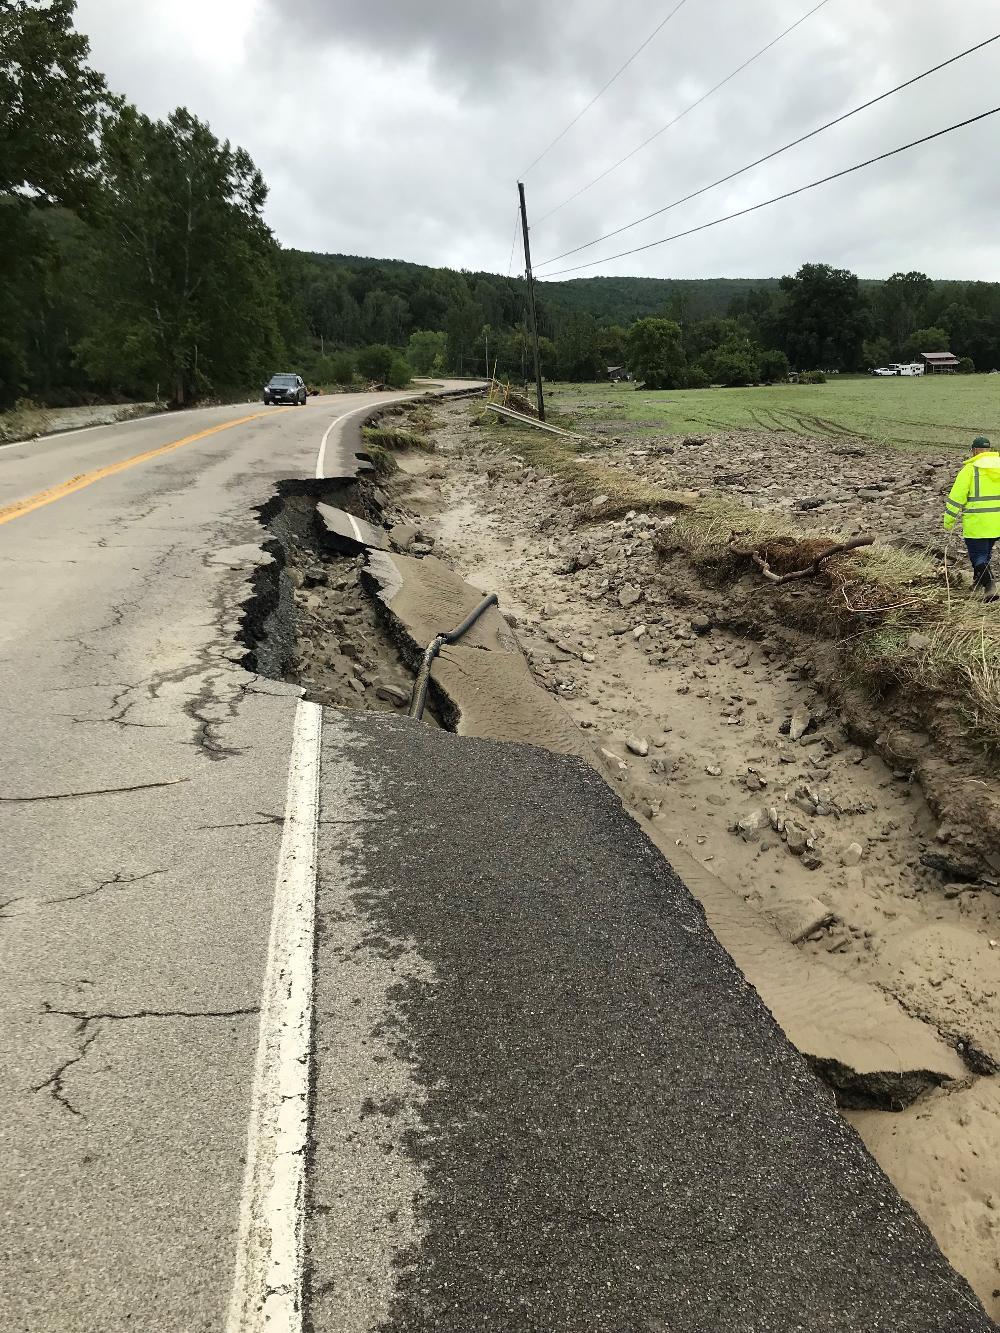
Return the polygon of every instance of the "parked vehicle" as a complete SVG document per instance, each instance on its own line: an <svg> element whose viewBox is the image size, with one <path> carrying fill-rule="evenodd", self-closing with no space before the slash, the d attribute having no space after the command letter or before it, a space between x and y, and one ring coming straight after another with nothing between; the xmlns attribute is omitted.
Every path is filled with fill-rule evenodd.
<svg viewBox="0 0 1000 1333"><path fill-rule="evenodd" d="M876 368L871 372L875 375L882 377L894 376L913 377L922 375L926 372L923 363L891 363L887 366Z"/></svg>
<svg viewBox="0 0 1000 1333"><path fill-rule="evenodd" d="M307 397L307 389L302 377L293 373L275 373L263 390L263 401L265 405L305 405Z"/></svg>

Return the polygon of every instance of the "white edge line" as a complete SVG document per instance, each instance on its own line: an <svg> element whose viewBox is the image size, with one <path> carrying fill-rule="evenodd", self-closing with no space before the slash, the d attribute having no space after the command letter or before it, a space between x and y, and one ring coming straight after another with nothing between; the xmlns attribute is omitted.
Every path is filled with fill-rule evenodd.
<svg viewBox="0 0 1000 1333"><path fill-rule="evenodd" d="M284 826L278 861L253 1080L234 1278L224 1333L303 1333L304 1213L310 1108L317 847L322 731L322 706L299 698L294 719ZM327 440L337 424L374 406L369 402L335 418L323 433L314 476L323 479Z"/></svg>
<svg viewBox="0 0 1000 1333"><path fill-rule="evenodd" d="M328 439L335 427L343 421L362 412L375 410L383 405L387 407L399 402L407 401L417 395L411 393L374 402L370 402L334 418L331 422L322 436L317 459L315 474L315 479L325 479L325 457Z"/></svg>
<svg viewBox="0 0 1000 1333"><path fill-rule="evenodd" d="M278 863L253 1083L235 1272L225 1329L229 1333L301 1333L303 1324L304 1218L307 1146L309 1129L318 809L323 709L317 704L299 699L295 713L284 826Z"/></svg>

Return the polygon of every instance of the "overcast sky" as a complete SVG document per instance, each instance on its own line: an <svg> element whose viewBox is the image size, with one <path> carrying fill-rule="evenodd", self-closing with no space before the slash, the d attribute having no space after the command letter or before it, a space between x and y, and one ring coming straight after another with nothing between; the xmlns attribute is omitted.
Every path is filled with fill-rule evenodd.
<svg viewBox="0 0 1000 1333"><path fill-rule="evenodd" d="M283 245L502 272L509 267L516 212L516 180L676 5L678 0L239 0L79 0L78 25L92 40L92 63L145 112L158 117L183 104L251 153L270 185L267 219ZM683 0L680 8L597 103L525 177L536 264L671 202L1000 30L998 0L910 0L907 4L830 0L791 34L623 166L552 216L542 217L693 102L807 11L817 0ZM628 273L668 277L780 275L807 261L826 261L874 277L915 267L938 277L999 279L1000 115L852 176L717 228L576 275ZM572 260L541 267L539 276L690 228L1000 105L999 42L766 165Z"/></svg>

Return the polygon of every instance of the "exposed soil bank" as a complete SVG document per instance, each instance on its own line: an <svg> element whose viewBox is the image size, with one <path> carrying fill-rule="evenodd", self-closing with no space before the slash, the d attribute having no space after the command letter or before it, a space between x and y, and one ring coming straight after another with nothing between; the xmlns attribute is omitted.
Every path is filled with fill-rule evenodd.
<svg viewBox="0 0 1000 1333"><path fill-rule="evenodd" d="M364 552L353 553L342 543L332 545L316 506L330 505L365 522L381 523L380 493L369 479L350 481L286 482L260 514L260 520L272 535L266 547L273 560L257 569L252 596L244 606L242 638L248 650L244 663L249 670L302 685L308 698L325 705L377 711L401 711L407 706L413 680L372 601L361 589ZM434 721L434 708L428 710L428 721Z"/></svg>
<svg viewBox="0 0 1000 1333"><path fill-rule="evenodd" d="M996 1317L1000 1271L992 1185L981 1165L1000 1156L994 1071L1000 1061L1000 900L988 865L995 848L981 843L973 857L957 830L976 816L946 807L949 790L967 802L970 776L978 784L980 810L998 800L997 774L981 761L970 775L967 750L942 748L915 699L890 698L877 707L838 673L836 644L819 636L816 616L795 613L814 596L808 588L783 589L779 608L756 572L736 569L730 582L711 582L681 550L669 555L672 514L632 513L610 521L570 506L562 485L501 449L465 405L442 408L437 457L406 455L392 489L397 520L411 519L435 538L434 550L477 587L498 593L540 683L559 698L603 753L608 775L662 843L691 855L775 926L775 946L793 941L818 969L871 980L956 1047L970 1073L965 1087L927 1093L902 1117L869 1111L856 1122L866 1141ZM671 485L692 483L691 475L654 476ZM952 1133L958 1116L967 1119L962 1137ZM925 798L921 779L933 787L934 807Z"/></svg>

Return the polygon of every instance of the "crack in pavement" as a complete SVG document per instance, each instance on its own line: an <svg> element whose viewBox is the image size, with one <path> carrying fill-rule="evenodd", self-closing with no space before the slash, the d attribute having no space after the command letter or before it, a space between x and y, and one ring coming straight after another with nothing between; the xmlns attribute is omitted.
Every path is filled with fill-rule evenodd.
<svg viewBox="0 0 1000 1333"><path fill-rule="evenodd" d="M127 1013L107 1012L89 1013L77 1010L59 1009L45 1002L41 1011L44 1016L54 1016L76 1020L71 1034L80 1040L76 1052L62 1062L49 1077L37 1084L30 1085L33 1093L48 1092L66 1112L80 1119L86 1119L85 1115L70 1099L65 1088L65 1078L69 1070L84 1060L90 1048L101 1034L100 1023L105 1022L120 1022L153 1019L193 1019L231 1018L259 1015L259 1006L222 1010L164 1010L146 1009Z"/></svg>
<svg viewBox="0 0 1000 1333"><path fill-rule="evenodd" d="M110 879L102 881L95 886L75 894L59 898L44 900L43 906L49 907L80 900L95 896L108 888L117 888L126 887L141 882L150 878L168 873L166 870L155 870L144 874L131 877L125 877L118 872Z"/></svg>
<svg viewBox="0 0 1000 1333"><path fill-rule="evenodd" d="M69 1070L84 1059L90 1047L99 1035L99 1030L83 1034L83 1039L77 1052L61 1064L48 1079L37 1085L32 1085L32 1091L38 1093L48 1090L55 1101L74 1117L85 1118L82 1112L71 1102L64 1089L64 1078Z"/></svg>
<svg viewBox="0 0 1000 1333"><path fill-rule="evenodd" d="M285 817L281 815L274 815L258 811L254 812L262 817L254 820L239 822L212 824L196 826L197 831L209 830L236 829L251 827L262 827L276 825L282 826L285 822Z"/></svg>
<svg viewBox="0 0 1000 1333"><path fill-rule="evenodd" d="M42 794L30 796L18 796L0 795L0 803L18 804L88 798L109 794L119 794L168 787L188 782L190 778L184 777L175 779L136 784L130 786L74 791L70 792Z"/></svg>

